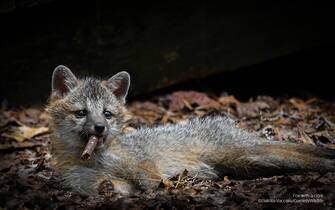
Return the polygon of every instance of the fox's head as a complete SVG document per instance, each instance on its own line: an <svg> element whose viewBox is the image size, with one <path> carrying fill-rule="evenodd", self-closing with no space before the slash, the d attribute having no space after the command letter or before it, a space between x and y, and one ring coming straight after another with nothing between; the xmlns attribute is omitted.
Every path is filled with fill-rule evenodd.
<svg viewBox="0 0 335 210"><path fill-rule="evenodd" d="M109 139L120 132L128 119L128 115L125 106L125 98L128 92L130 81L130 77L128 73L123 71L116 74L107 80L100 80L92 78L81 79L77 79L70 69L64 66L59 66L54 69L52 80L52 90L49 104L47 109L52 118L56 136L65 143L67 147L73 148L84 147L89 137L93 135L97 136L99 140L97 148L102 148L104 144Z"/></svg>

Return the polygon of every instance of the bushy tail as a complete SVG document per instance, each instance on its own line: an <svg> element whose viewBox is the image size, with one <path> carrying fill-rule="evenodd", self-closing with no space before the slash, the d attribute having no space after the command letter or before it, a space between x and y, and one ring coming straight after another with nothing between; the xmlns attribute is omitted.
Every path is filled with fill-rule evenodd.
<svg viewBox="0 0 335 210"><path fill-rule="evenodd" d="M215 166L215 170L218 171L221 176L230 175L235 177L246 178L275 175L281 175L289 173L300 173L310 171L316 171L321 173L330 172L335 172L335 150L327 149L305 144L299 144L276 142L271 142L246 148L236 147L230 148L230 151L220 152L220 155L215 155L211 154L211 158L213 162L216 162Z"/></svg>

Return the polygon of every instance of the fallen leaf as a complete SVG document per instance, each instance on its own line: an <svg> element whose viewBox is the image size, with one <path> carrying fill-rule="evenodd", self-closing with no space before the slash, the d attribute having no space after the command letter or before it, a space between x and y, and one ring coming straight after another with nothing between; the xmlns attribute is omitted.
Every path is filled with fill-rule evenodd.
<svg viewBox="0 0 335 210"><path fill-rule="evenodd" d="M273 98L269 96L257 96L256 101L262 101L269 105L271 108L276 109L277 109L279 105L278 101L277 101Z"/></svg>
<svg viewBox="0 0 335 210"><path fill-rule="evenodd" d="M304 111L306 109L306 105L303 101L303 100L295 98L291 98L289 101L292 105L300 111Z"/></svg>
<svg viewBox="0 0 335 210"><path fill-rule="evenodd" d="M191 191L192 195L197 195L201 193L202 189L198 188L192 188Z"/></svg>
<svg viewBox="0 0 335 210"><path fill-rule="evenodd" d="M165 113L165 111L163 107L160 107L155 104L151 102L136 102L131 105L130 110L132 112L133 116L142 118L143 119L147 122L152 124L161 119Z"/></svg>
<svg viewBox="0 0 335 210"><path fill-rule="evenodd" d="M208 109L212 108L214 109L218 109L220 108L220 104L216 101L215 100L210 98L207 94L194 91L177 91L167 96L167 98L169 102L169 109L172 111L178 111L183 109L184 108L188 108L189 110L193 110L192 104L193 105L200 106L204 109Z"/></svg>
<svg viewBox="0 0 335 210"><path fill-rule="evenodd" d="M24 141L22 142L13 142L9 144L0 144L0 150L5 150L15 148L28 148L40 146L45 146L46 144L46 143L39 141L34 142L28 141Z"/></svg>
<svg viewBox="0 0 335 210"><path fill-rule="evenodd" d="M39 121L39 117L41 113L41 110L33 108L28 108L19 112L18 116L18 120L23 123L29 125L36 125Z"/></svg>
<svg viewBox="0 0 335 210"><path fill-rule="evenodd" d="M315 144L312 138L310 137L309 136L304 130L301 126L298 125L298 131L301 137L301 139L304 143L309 144L315 145Z"/></svg>
<svg viewBox="0 0 335 210"><path fill-rule="evenodd" d="M260 116L260 113L261 111L269 109L270 107L266 102L260 101L253 101L255 102L242 103L237 107L237 111L240 118L241 117L254 118Z"/></svg>
<svg viewBox="0 0 335 210"><path fill-rule="evenodd" d="M232 183L232 181L227 177L229 176L224 176L224 179L223 179L221 187L225 187L231 185Z"/></svg>
<svg viewBox="0 0 335 210"><path fill-rule="evenodd" d="M168 179L163 179L161 182L166 189L169 189L174 187L174 185L175 181L172 181Z"/></svg>
<svg viewBox="0 0 335 210"><path fill-rule="evenodd" d="M232 95L228 96L223 96L218 99L218 102L224 106L226 107L230 106L234 106L236 107L240 105L240 101L239 101Z"/></svg>
<svg viewBox="0 0 335 210"><path fill-rule="evenodd" d="M279 117L275 122L277 125L284 125L288 126L295 125L295 124L296 123L288 118Z"/></svg>
<svg viewBox="0 0 335 210"><path fill-rule="evenodd" d="M187 178L188 172L185 168L183 172L182 173L182 174L179 175L178 180L176 184L175 188L177 188L183 185L183 181L184 183L185 181L186 176Z"/></svg>
<svg viewBox="0 0 335 210"><path fill-rule="evenodd" d="M326 144L323 144L330 149L335 150L335 145L330 143Z"/></svg>
<svg viewBox="0 0 335 210"><path fill-rule="evenodd" d="M47 127L42 127L34 128L23 125L19 127L15 127L7 132L2 134L2 136L9 138L14 139L19 142L21 142L25 140L30 139L35 136L49 132L49 128Z"/></svg>

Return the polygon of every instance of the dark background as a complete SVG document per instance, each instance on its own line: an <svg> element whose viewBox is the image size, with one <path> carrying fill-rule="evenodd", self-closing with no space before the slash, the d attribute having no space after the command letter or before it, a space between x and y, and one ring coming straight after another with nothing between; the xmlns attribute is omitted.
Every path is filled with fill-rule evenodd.
<svg viewBox="0 0 335 210"><path fill-rule="evenodd" d="M15 106L37 103L45 103L49 93L52 71L59 64L67 65L78 75L93 75L106 78L121 70L128 70L132 77L131 98L150 95L177 89L185 89L208 90L217 93L224 91L242 98L260 94L281 95L317 96L334 100L334 80L332 74L334 67L334 25L335 15L333 6L322 3L310 3L250 4L240 1L231 4L212 1L157 1L153 2L113 1L101 0L95 1L51 0L0 0L0 23L1 27L0 40L0 67L1 73L0 85L1 91L0 100Z"/></svg>

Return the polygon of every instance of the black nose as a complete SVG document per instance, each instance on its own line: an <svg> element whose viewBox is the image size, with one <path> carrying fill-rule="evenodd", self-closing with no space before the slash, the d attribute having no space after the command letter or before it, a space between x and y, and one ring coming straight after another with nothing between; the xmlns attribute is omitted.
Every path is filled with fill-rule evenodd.
<svg viewBox="0 0 335 210"><path fill-rule="evenodd" d="M96 123L94 127L94 128L97 133L102 133L104 131L105 127L102 123Z"/></svg>

